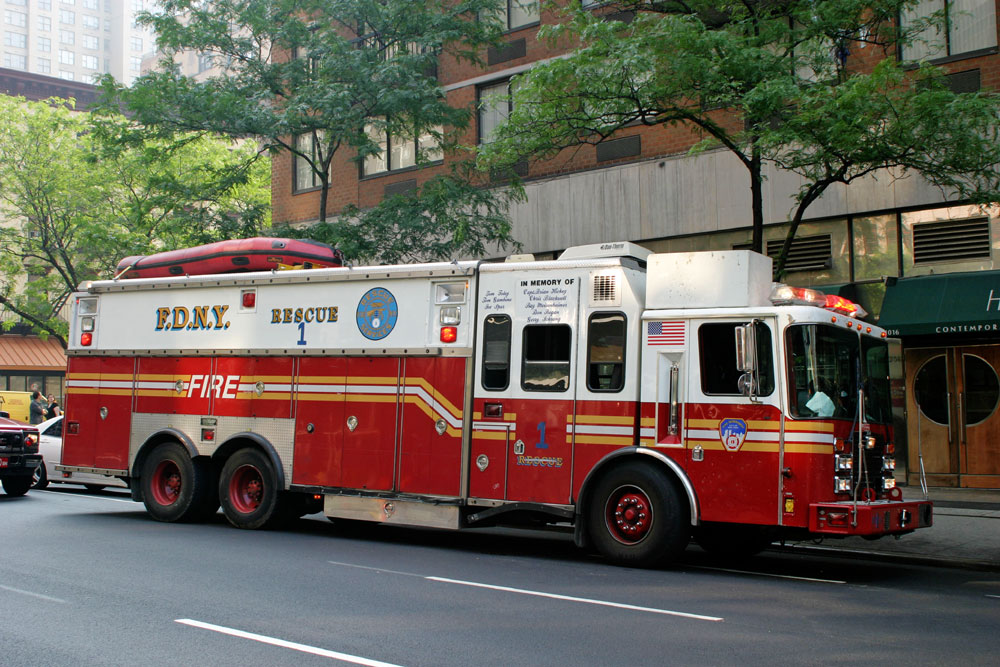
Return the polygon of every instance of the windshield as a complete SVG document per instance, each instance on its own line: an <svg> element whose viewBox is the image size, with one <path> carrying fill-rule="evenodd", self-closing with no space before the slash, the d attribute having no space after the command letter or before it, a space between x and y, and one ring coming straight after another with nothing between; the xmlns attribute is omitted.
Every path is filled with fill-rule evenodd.
<svg viewBox="0 0 1000 667"><path fill-rule="evenodd" d="M828 326L811 324L790 327L787 332L790 385L790 411L792 416L801 418L822 417L854 419L856 415L857 397L860 386L858 377L859 371L865 379L865 421L877 423L888 423L890 418L889 407L888 347L884 341L862 337L854 332Z"/></svg>

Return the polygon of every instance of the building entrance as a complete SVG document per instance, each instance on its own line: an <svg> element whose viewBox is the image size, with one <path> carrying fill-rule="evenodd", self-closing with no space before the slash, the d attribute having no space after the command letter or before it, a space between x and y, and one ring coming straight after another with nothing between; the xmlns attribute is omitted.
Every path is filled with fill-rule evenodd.
<svg viewBox="0 0 1000 667"><path fill-rule="evenodd" d="M919 472L922 464L930 486L956 486L976 488L1000 488L1000 346L966 346L910 349L905 352L908 423L909 485L919 484Z"/></svg>

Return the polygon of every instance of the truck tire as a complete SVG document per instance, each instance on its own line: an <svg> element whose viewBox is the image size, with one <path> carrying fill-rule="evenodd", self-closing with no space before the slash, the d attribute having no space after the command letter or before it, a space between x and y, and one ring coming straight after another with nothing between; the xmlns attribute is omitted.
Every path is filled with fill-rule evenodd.
<svg viewBox="0 0 1000 667"><path fill-rule="evenodd" d="M690 528L686 516L686 507L674 483L662 472L644 463L633 461L615 467L599 480L586 510L587 527L594 545L601 554L615 562L626 566L647 567L674 559L685 549L690 537Z"/></svg>
<svg viewBox="0 0 1000 667"><path fill-rule="evenodd" d="M143 494L143 501L148 513L156 520L167 522L185 522L203 519L212 502L213 484L210 464L192 459L181 445L174 443L164 443L157 446L146 459L140 483Z"/></svg>
<svg viewBox="0 0 1000 667"><path fill-rule="evenodd" d="M32 488L39 489L45 489L49 484L49 482L44 462L42 462L35 470L32 477Z"/></svg>
<svg viewBox="0 0 1000 667"><path fill-rule="evenodd" d="M33 483L33 476L24 475L26 476L8 477L2 480L3 488L7 496L16 497L25 495L31 487Z"/></svg>
<svg viewBox="0 0 1000 667"><path fill-rule="evenodd" d="M269 458L258 449L247 448L238 451L229 458L223 467L219 481L219 496L223 511L230 524L240 529L256 529L270 527L290 517L286 510L287 500L284 493L278 489L277 475Z"/></svg>

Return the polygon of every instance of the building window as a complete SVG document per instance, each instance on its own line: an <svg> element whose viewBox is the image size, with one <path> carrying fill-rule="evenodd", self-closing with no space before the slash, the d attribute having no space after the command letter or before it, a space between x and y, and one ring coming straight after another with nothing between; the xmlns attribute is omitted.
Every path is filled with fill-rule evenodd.
<svg viewBox="0 0 1000 667"><path fill-rule="evenodd" d="M60 10L59 17L60 23L67 25L75 25L75 12L68 10Z"/></svg>
<svg viewBox="0 0 1000 667"><path fill-rule="evenodd" d="M483 328L483 348L482 385L485 390L501 391L509 387L510 365L511 329L511 318L506 315L499 314L487 316Z"/></svg>
<svg viewBox="0 0 1000 667"><path fill-rule="evenodd" d="M90 35L82 35L81 38L83 47L88 49L95 50L99 49L100 41L96 36Z"/></svg>
<svg viewBox="0 0 1000 667"><path fill-rule="evenodd" d="M83 27L87 29L98 30L100 27L100 21L99 17L87 15L82 16L82 23Z"/></svg>
<svg viewBox="0 0 1000 667"><path fill-rule="evenodd" d="M4 44L7 46L19 48L26 48L27 42L27 34L5 31L4 36Z"/></svg>
<svg viewBox="0 0 1000 667"><path fill-rule="evenodd" d="M930 28L918 35L916 41L901 50L902 59L910 61L942 58L997 47L996 4L972 0L920 0L917 5L903 12L900 18L902 26L912 25L915 20L926 18L937 12L943 12L946 18L944 25Z"/></svg>
<svg viewBox="0 0 1000 667"><path fill-rule="evenodd" d="M213 67L213 55L206 53L201 53L198 57L198 72L200 73L208 70Z"/></svg>
<svg viewBox="0 0 1000 667"><path fill-rule="evenodd" d="M51 39L46 37L38 37L37 42L38 50L47 53L51 51Z"/></svg>
<svg viewBox="0 0 1000 667"><path fill-rule="evenodd" d="M75 0L60 0L61 4L72 5L70 6L75 5Z"/></svg>
<svg viewBox="0 0 1000 667"><path fill-rule="evenodd" d="M39 16L37 24L40 31L51 31L51 18L47 16Z"/></svg>
<svg viewBox="0 0 1000 667"><path fill-rule="evenodd" d="M310 190L321 186L321 179L312 169L310 162L315 163L319 161L319 144L323 139L322 131L317 131L314 139L313 133L300 135L295 138L295 145L297 150L308 155L309 159L296 154L293 161L293 168L294 192L300 192Z"/></svg>
<svg viewBox="0 0 1000 667"><path fill-rule="evenodd" d="M59 70L59 78L66 80L72 81L75 79L73 71L63 70Z"/></svg>
<svg viewBox="0 0 1000 667"><path fill-rule="evenodd" d="M59 30L59 38L60 44L70 45L74 45L75 41L75 34L73 31L63 30Z"/></svg>
<svg viewBox="0 0 1000 667"><path fill-rule="evenodd" d="M129 57L130 71L136 73L141 72L141 68L142 60L140 57Z"/></svg>
<svg viewBox="0 0 1000 667"><path fill-rule="evenodd" d="M417 138L409 137L396 137L378 128L374 124L370 124L365 128L368 135L379 148L379 153L367 156L362 166L363 175L368 176L375 174L398 170L416 166L418 154L428 161L432 162L443 160L443 155L441 150L430 133L426 133Z"/></svg>
<svg viewBox="0 0 1000 667"><path fill-rule="evenodd" d="M75 53L71 51L60 49L58 53L58 57L60 64L69 65L75 65Z"/></svg>
<svg viewBox="0 0 1000 667"><path fill-rule="evenodd" d="M479 101L478 108L479 143L489 143L492 139L497 127L505 121L511 112L513 106L511 95L512 87L510 81L480 87L478 94Z"/></svg>
<svg viewBox="0 0 1000 667"><path fill-rule="evenodd" d="M23 12L5 10L4 14L5 16L5 24L20 27L26 27L27 23L27 14Z"/></svg>
<svg viewBox="0 0 1000 667"><path fill-rule="evenodd" d="M26 4L26 0L6 0L7 4L15 5L20 6L25 6Z"/></svg>
<svg viewBox="0 0 1000 667"><path fill-rule="evenodd" d="M86 9L97 11L99 8L99 0L82 0L82 6Z"/></svg>
<svg viewBox="0 0 1000 667"><path fill-rule="evenodd" d="M515 30L539 21L539 4L538 0L507 0L506 4L498 10L496 17L497 21L508 31Z"/></svg>
<svg viewBox="0 0 1000 667"><path fill-rule="evenodd" d="M560 324L556 325L528 325L524 327L522 349L522 369L521 388L527 391L538 391L559 392L566 391L569 387L572 344L571 345L572 331L569 325Z"/></svg>
<svg viewBox="0 0 1000 667"><path fill-rule="evenodd" d="M37 62L37 71L40 73L47 74L51 72L51 63L50 59L46 58L38 58L36 62Z"/></svg>
<svg viewBox="0 0 1000 667"><path fill-rule="evenodd" d="M52 7L51 4L51 0L39 0L39 10L50 11ZM22 0L21 2L13 3L11 4L25 4ZM11 0L6 1L11 2Z"/></svg>
<svg viewBox="0 0 1000 667"><path fill-rule="evenodd" d="M138 37L130 37L130 46L132 51L141 52L143 51L143 42L142 38Z"/></svg>
<svg viewBox="0 0 1000 667"><path fill-rule="evenodd" d="M83 68L93 70L97 70L99 66L98 59L96 56L83 54L81 57L81 64Z"/></svg>
<svg viewBox="0 0 1000 667"><path fill-rule="evenodd" d="M22 70L26 70L26 56L20 54L4 53L4 67L12 69Z"/></svg>

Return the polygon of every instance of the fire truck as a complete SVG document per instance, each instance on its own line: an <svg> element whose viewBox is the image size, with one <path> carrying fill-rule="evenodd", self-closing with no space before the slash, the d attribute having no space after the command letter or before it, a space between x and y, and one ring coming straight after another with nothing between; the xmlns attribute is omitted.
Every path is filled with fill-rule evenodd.
<svg viewBox="0 0 1000 667"><path fill-rule="evenodd" d="M932 524L931 503L904 500L895 482L887 332L863 321L855 303L773 283L770 258L748 251L655 254L627 242L569 248L557 260L434 263L151 278L86 282L75 295L70 334L62 469L120 476L157 521L193 521L222 511L236 528L262 528L321 509L328 518L455 529L500 525L572 525L576 541L621 564L648 565L673 559L695 538L707 551L750 554L781 538L898 536Z"/></svg>

